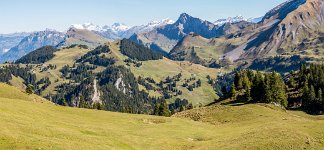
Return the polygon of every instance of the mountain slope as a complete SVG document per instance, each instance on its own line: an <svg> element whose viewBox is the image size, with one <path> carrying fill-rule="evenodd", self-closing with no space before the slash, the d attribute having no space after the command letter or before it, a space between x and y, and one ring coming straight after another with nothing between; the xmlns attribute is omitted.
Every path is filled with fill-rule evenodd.
<svg viewBox="0 0 324 150"><path fill-rule="evenodd" d="M2 55L7 52L13 47L19 44L20 41L25 37L29 35L29 33L15 33L13 34L5 34L1 35L0 33L0 55Z"/></svg>
<svg viewBox="0 0 324 150"><path fill-rule="evenodd" d="M19 44L16 46L12 48L6 53L0 57L0 62L2 63L6 61L14 61L25 55L34 50L44 46L55 46L57 45L64 40L65 35L63 33L55 31L47 30L45 31L35 32L21 40Z"/></svg>
<svg viewBox="0 0 324 150"><path fill-rule="evenodd" d="M177 43L177 45L171 50L169 54L172 59L183 61L184 60L210 67L216 67L223 66L223 62L222 57L224 54L233 50L242 44L247 40L246 35L251 34L251 30L253 30L255 24L250 22L244 21L239 22L231 23L226 23L218 27L218 29L222 36L215 38L208 39L203 37L196 33L190 33Z"/></svg>
<svg viewBox="0 0 324 150"><path fill-rule="evenodd" d="M261 57L270 56L289 53L300 54L305 50L318 48L318 44L322 43L321 39L321 35L323 31L324 25L324 12L323 14L324 6L323 1L319 0L290 0L280 5L269 12L265 16L259 24L256 31L260 31L250 37L246 44L237 49L233 52L226 55L232 60L243 59L252 59L257 57Z"/></svg>
<svg viewBox="0 0 324 150"><path fill-rule="evenodd" d="M76 44L86 45L92 48L93 48L108 41L109 40L105 38L94 31L92 31L85 29L78 29L73 27L69 29L66 34L66 38L57 46L62 47L70 46Z"/></svg>
<svg viewBox="0 0 324 150"><path fill-rule="evenodd" d="M170 118L142 115L134 115L82 109L58 106L42 101L33 101L25 100L29 95L15 98L2 95L0 90L0 124L2 128L0 135L1 140L0 145L0 149L162 149L243 149L256 149L321 149L323 146L323 134L322 126L324 122L322 116L313 117L300 113L286 112L274 108L274 106L251 105L239 106L221 106L197 109L188 112L184 112L180 114ZM188 119L194 119L199 116L199 121L193 121ZM4 88L10 88L6 84ZM219 117L223 115L227 117Z"/></svg>
<svg viewBox="0 0 324 150"><path fill-rule="evenodd" d="M0 69L0 73L5 75L3 82L9 83L23 89L28 85L33 85L35 93L52 100L55 103L62 105L68 105L72 107L93 108L122 112L152 114L154 111L154 107L164 101L170 104L170 109L176 112L180 110L179 104L173 107L174 102L181 100L184 106L189 108L189 104L194 107L199 106L203 106L215 101L219 97L207 77L216 78L217 73L223 71L217 69L207 68L197 64L193 64L187 61L182 62L178 62L165 58L161 55L143 46L125 40L103 44L94 49L88 49L81 45L60 48L44 47L33 52L20 59L17 63L30 63L28 64L3 64ZM99 102L100 107L96 108Z"/></svg>

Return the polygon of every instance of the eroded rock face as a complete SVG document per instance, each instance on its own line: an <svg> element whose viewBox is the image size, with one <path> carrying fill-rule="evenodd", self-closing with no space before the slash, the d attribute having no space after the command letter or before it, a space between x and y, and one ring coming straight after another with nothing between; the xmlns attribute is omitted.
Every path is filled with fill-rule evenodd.
<svg viewBox="0 0 324 150"><path fill-rule="evenodd" d="M100 92L97 87L98 87L97 82L97 80L94 80L94 84L93 87L94 91L92 99L92 104L97 103L102 104L102 100L100 98L101 95Z"/></svg>
<svg viewBox="0 0 324 150"><path fill-rule="evenodd" d="M305 40L309 45L306 47L309 48L312 44L316 44L315 40L311 41L309 40L320 38L320 30L324 28L324 15L323 11L324 7L324 2L321 0L291 0L277 7L271 11L266 15L261 23L264 26L268 24L273 24L269 28L260 33L255 39L248 43L245 49L247 51L240 58L252 58L258 56L266 56L280 54L289 51L303 50L304 46L299 46L305 44Z"/></svg>
<svg viewBox="0 0 324 150"><path fill-rule="evenodd" d="M114 85L115 85L116 89L117 89L125 94L126 94L126 86L123 80L123 76L121 74L120 76L116 81Z"/></svg>

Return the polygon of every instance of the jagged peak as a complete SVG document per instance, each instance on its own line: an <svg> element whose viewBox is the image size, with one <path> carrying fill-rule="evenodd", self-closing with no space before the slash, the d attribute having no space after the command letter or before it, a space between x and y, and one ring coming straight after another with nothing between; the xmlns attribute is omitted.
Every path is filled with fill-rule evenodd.
<svg viewBox="0 0 324 150"><path fill-rule="evenodd" d="M186 13L182 13L181 15L180 13L180 18L185 18L192 17L190 15Z"/></svg>
<svg viewBox="0 0 324 150"><path fill-rule="evenodd" d="M195 18L186 13L182 13L177 21L178 23L182 23L182 24L187 22L187 20L192 19L197 19L201 20L199 18Z"/></svg>

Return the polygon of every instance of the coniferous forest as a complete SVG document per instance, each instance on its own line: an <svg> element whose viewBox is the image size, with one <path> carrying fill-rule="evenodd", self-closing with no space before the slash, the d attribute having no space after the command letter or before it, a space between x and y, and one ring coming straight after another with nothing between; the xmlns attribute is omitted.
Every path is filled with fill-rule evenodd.
<svg viewBox="0 0 324 150"><path fill-rule="evenodd" d="M290 109L299 109L303 110L308 113L313 114L322 114L324 110L323 87L324 89L324 65L311 64L308 68L306 65L302 65L298 71L290 73L286 75L281 75L275 72L267 73L263 73L256 71L249 70L237 71L234 76L233 84L229 88L223 87L223 99L229 98L235 100L235 102L248 103L272 103L279 104L284 107Z"/></svg>
<svg viewBox="0 0 324 150"><path fill-rule="evenodd" d="M16 61L17 64L21 63L22 64L40 64L45 62L53 58L54 56L54 52L58 51L58 49L52 46L45 46L32 52L24 56Z"/></svg>
<svg viewBox="0 0 324 150"><path fill-rule="evenodd" d="M160 53L153 51L145 46L139 45L128 39L122 39L120 43L120 47L121 53L122 53L127 56L131 58L132 59L141 61L154 60L162 59L163 57L164 56Z"/></svg>

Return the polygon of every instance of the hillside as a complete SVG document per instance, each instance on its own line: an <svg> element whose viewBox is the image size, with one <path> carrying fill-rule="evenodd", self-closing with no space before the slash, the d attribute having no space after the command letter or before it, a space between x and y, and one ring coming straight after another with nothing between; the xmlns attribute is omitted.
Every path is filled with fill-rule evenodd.
<svg viewBox="0 0 324 150"><path fill-rule="evenodd" d="M224 37L208 39L203 37L196 33L189 33L189 34L179 41L175 47L171 50L169 54L171 58L171 59L181 61L188 61L196 64L200 64L207 67L214 68L218 68L222 66L228 67L228 64L224 64L222 61L222 57L225 53L229 52L237 47L242 43L243 39L239 37L233 38ZM237 36L235 35L231 35L230 32L228 36ZM233 25L225 24L224 26L228 25L231 26L235 26Z"/></svg>
<svg viewBox="0 0 324 150"><path fill-rule="evenodd" d="M243 44L229 53L225 54L226 57L232 60L237 61L241 60L245 61L249 59L261 58L278 55L303 55L311 58L315 56L308 51L323 51L322 40L323 21L324 13L323 15L324 5L321 0L291 0L280 5L268 12L262 20L255 28L256 28L252 34L245 35L249 39Z"/></svg>
<svg viewBox="0 0 324 150"><path fill-rule="evenodd" d="M24 94L7 85L1 84L0 93L0 124L2 128L0 131L0 148L3 149L321 149L323 146L323 139L324 131L321 129L324 124L324 120L323 116L309 116L300 112L286 112L274 106L268 105L220 106L214 106L196 109L178 114L170 118L141 115L134 115L93 110L81 109L58 106L40 101L34 101L28 100L30 96ZM19 98L5 95L1 89L12 90L19 94Z"/></svg>
<svg viewBox="0 0 324 150"><path fill-rule="evenodd" d="M319 0L301 0L297 1L292 1L277 8L279 11L269 12L263 20L262 24L264 25L276 19L280 20L267 30L263 32L254 40L249 43L245 49L245 50L249 50L246 55L251 55L248 53L256 53L261 56L268 55L272 55L293 52L299 52L308 48L315 48L316 44L321 43L319 39L320 30L324 28L324 24L323 20L324 16L323 9L324 11L324 5L323 1ZM272 34L267 39L264 35L268 33ZM272 15L273 16L279 15L277 18L267 18Z"/></svg>
<svg viewBox="0 0 324 150"><path fill-rule="evenodd" d="M104 44L94 49L90 49L86 46L78 45L57 49L49 47L45 47L37 50L27 55L17 62L28 64L13 65L7 64L1 65L5 68L0 70L5 76L2 82L9 83L23 89L28 85L32 85L36 94L43 96L55 103L62 105L67 105L73 107L97 108L106 110L124 112L129 112L132 107L131 113L139 113L150 114L154 113L154 108L166 101L166 108L175 112L180 111L180 107L190 108L191 107L203 106L215 101L218 97L217 93L206 77L216 78L217 74L226 71L222 69L214 69L205 67L185 61L180 62L171 60L166 58L162 58L162 55L147 48L125 39L123 40ZM119 93L119 98L106 94L110 93ZM173 105L181 101L181 105ZM85 105L81 104L84 100ZM124 97L122 101L120 97Z"/></svg>
<svg viewBox="0 0 324 150"><path fill-rule="evenodd" d="M70 28L67 32L66 34L66 38L59 44L60 47L64 47L73 45L74 44L86 45L93 48L98 46L108 41L108 40L97 33L93 31L78 29L74 28Z"/></svg>
<svg viewBox="0 0 324 150"><path fill-rule="evenodd" d="M214 125L218 132L222 132L228 136L229 141L226 141L222 144L218 146L222 149L323 149L323 141L322 137L324 133L320 126L323 124L323 116L309 116L299 112L292 112L283 110L279 107L273 105L263 104L250 104L248 105L235 105L231 106L227 105L216 105L203 108L195 109L179 113L173 116L179 118L189 118L196 121L209 124ZM231 139L230 136L236 136L235 140Z"/></svg>

